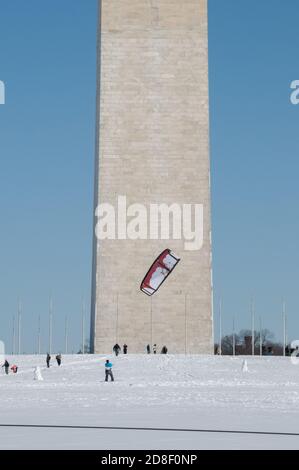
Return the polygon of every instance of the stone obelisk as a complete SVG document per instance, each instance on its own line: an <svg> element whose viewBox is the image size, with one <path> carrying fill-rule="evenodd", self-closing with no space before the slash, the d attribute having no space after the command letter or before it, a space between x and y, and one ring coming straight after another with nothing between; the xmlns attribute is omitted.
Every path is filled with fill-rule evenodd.
<svg viewBox="0 0 299 470"><path fill-rule="evenodd" d="M209 130L208 72L207 0L101 0L99 5L96 160L95 171L95 213L99 204L108 204L116 208L119 196L126 197L126 205L138 204L147 207L151 204L181 205L188 204L203 204L203 243L200 249L188 250L184 239L141 238L129 239L123 232L115 239L99 239L94 235L91 328L91 350L96 353L111 353L114 344L128 344L128 353L144 353L147 345L157 345L158 353L165 344L169 353L213 353L211 250ZM166 248L173 250L182 260L156 294L149 298L139 290L140 282L154 259ZM98 221L95 215L95 228Z"/></svg>

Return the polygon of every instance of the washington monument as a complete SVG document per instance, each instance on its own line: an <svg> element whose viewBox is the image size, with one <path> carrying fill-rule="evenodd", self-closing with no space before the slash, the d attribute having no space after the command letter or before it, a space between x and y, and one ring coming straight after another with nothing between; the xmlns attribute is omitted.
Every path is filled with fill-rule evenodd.
<svg viewBox="0 0 299 470"><path fill-rule="evenodd" d="M147 345L156 345L158 353L165 344L169 353L213 353L213 346L210 187L208 71L207 0L100 0L99 7L97 89L97 108L92 299L91 326L91 351L97 353L111 353L114 344L128 344L128 353L145 353ZM164 249L171 249L181 260L155 294L150 297L139 289L140 283L154 260ZM168 211L171 229L169 237L165 236L165 229L154 229L144 215L151 206L164 208L164 213ZM195 224L194 236L201 242L192 246L183 215L186 207L202 207L202 223L200 228ZM110 211L105 220L107 233L99 229L99 218ZM126 227L137 213L138 219L134 226ZM111 207L115 211L115 220L111 215Z"/></svg>

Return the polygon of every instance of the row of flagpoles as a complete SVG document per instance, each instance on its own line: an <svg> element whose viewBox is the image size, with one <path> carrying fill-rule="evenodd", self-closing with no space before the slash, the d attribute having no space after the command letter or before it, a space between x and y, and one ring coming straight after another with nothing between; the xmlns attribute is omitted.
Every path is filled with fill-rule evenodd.
<svg viewBox="0 0 299 470"><path fill-rule="evenodd" d="M283 300L282 309L282 314L283 336L283 355L285 356L286 352L287 340L287 323L286 304ZM251 304L251 339L252 355L255 355L255 314L254 303L252 299ZM219 305L219 354L222 355L222 301L220 298ZM235 355L236 349L236 340L235 321L235 317L233 317L233 330L232 334L233 348L233 355ZM260 338L262 338L262 319L260 315L259 320L259 324ZM259 347L260 351L259 352L262 356L262 341L259 341Z"/></svg>
<svg viewBox="0 0 299 470"><path fill-rule="evenodd" d="M22 354L22 304L20 300L18 302L17 316L13 316L12 335L12 354ZM49 302L48 332L48 347L47 351L48 351L50 355L53 351L53 301L51 296ZM82 352L84 355L86 351L85 344L85 330L86 312L86 308L84 300L82 302L81 329ZM65 318L64 352L66 355L69 351L69 319L67 315ZM39 315L38 319L37 336L37 353L41 355L41 318Z"/></svg>

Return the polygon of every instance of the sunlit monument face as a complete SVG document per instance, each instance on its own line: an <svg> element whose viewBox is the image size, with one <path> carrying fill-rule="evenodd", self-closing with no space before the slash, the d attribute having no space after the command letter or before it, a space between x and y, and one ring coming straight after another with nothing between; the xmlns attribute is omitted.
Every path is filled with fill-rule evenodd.
<svg viewBox="0 0 299 470"><path fill-rule="evenodd" d="M91 342L94 353L110 353L115 344L128 344L128 353L145 353L147 345L156 345L158 353L165 345L170 353L212 353L212 314L209 151L207 12L207 0L101 0L100 5L98 47L97 127L93 277ZM153 261L165 250L171 250L181 261L154 294L150 296L140 290L140 285Z"/></svg>

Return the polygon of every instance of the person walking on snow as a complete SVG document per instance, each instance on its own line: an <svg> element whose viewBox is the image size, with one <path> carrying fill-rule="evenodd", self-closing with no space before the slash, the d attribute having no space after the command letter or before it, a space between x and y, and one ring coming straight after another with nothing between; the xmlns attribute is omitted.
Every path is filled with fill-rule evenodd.
<svg viewBox="0 0 299 470"><path fill-rule="evenodd" d="M151 350L150 352L150 345L148 344L146 348L147 352L147 354L150 354Z"/></svg>
<svg viewBox="0 0 299 470"><path fill-rule="evenodd" d="M155 343L153 346L153 353L156 354L157 350L157 346Z"/></svg>
<svg viewBox="0 0 299 470"><path fill-rule="evenodd" d="M113 352L114 352L117 357L119 353L120 353L121 349L121 347L116 343L113 348Z"/></svg>
<svg viewBox="0 0 299 470"><path fill-rule="evenodd" d="M51 357L49 353L47 353L46 361L47 367L48 369L50 367L50 363Z"/></svg>
<svg viewBox="0 0 299 470"><path fill-rule="evenodd" d="M2 369L4 366L5 370L5 374L8 375L9 373L9 364L7 360L4 361L6 362L2 365Z"/></svg>
<svg viewBox="0 0 299 470"><path fill-rule="evenodd" d="M123 354L127 354L127 350L128 348L127 344L124 344L123 347Z"/></svg>
<svg viewBox="0 0 299 470"><path fill-rule="evenodd" d="M107 359L105 365L105 381L108 382L108 377L110 377L111 381L114 381L114 377L112 371L112 366L113 366L111 362Z"/></svg>
<svg viewBox="0 0 299 470"><path fill-rule="evenodd" d="M56 360L59 367L61 365L62 357L61 359L61 354L57 354L59 355L56 355Z"/></svg>

